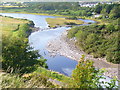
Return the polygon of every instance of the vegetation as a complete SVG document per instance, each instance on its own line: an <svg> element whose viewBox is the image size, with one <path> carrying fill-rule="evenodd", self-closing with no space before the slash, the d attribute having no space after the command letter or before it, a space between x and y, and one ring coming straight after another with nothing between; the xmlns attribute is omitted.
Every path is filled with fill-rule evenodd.
<svg viewBox="0 0 120 90"><path fill-rule="evenodd" d="M3 74L1 75L2 79L1 87L4 88L51 88L55 87L52 83L47 80L48 78L44 76L40 75L42 74L37 74L36 73L32 74L29 74L31 75L20 77L22 76L10 74Z"/></svg>
<svg viewBox="0 0 120 90"><path fill-rule="evenodd" d="M45 87L54 88L78 88L82 89L82 88L86 89L90 88L94 88L96 89L104 87L100 85L104 84L103 85L107 88L110 89L115 88L119 88L116 85L116 79L111 80L111 82L100 82L99 80L103 78L102 74L103 74L104 71L102 70L96 70L94 66L93 67L93 62L89 60L84 60L84 57L82 57L78 64L73 72L72 77L68 77L58 73L51 71L44 69L46 68L39 67L36 71L32 73L24 74L21 76L20 76L16 74L3 74L2 77L2 82L1 84L2 88L47 88ZM58 83L51 81L54 80L58 82ZM107 86L105 85L108 84Z"/></svg>
<svg viewBox="0 0 120 90"><path fill-rule="evenodd" d="M0 7L0 10L10 12L20 12L35 13L39 13L37 14L42 13L51 14L64 15L76 17L89 17L93 15L93 12L95 12L95 14L105 14L101 16L103 17L101 18L111 18L111 19L115 18L119 18L120 14L119 12L120 10L120 4L115 3L111 4L102 4L100 3L94 7L80 7L78 3L79 2L48 2L50 3L46 2L24 2L24 3L20 5L20 3L16 4L14 3L10 3L13 4L15 6L19 6L17 7Z"/></svg>
<svg viewBox="0 0 120 90"><path fill-rule="evenodd" d="M78 20L74 20L62 18L46 18L46 20L48 23L50 27L62 26L67 25L74 25L83 24L85 22Z"/></svg>
<svg viewBox="0 0 120 90"><path fill-rule="evenodd" d="M75 16L71 16L69 17L65 18L67 19L71 19L69 20L73 19L71 20L77 20L77 17Z"/></svg>
<svg viewBox="0 0 120 90"><path fill-rule="evenodd" d="M84 57L82 57L78 64L79 65L77 65L75 70L73 70L73 74L72 75L74 82L75 80L74 87L81 88L96 88L100 85L97 83L95 83L95 79L98 80L99 80L99 76L96 74L100 71L98 69L97 71L93 65L93 62L88 60L86 60L85 62Z"/></svg>
<svg viewBox="0 0 120 90"><path fill-rule="evenodd" d="M118 63L120 63L119 50L120 50L118 46L119 41L118 37L119 39L119 32L120 28L118 23L115 22L119 22L120 19L117 19L113 24L103 25L96 25L84 26L76 27L72 29L68 32L68 38L71 38L76 37L77 41L77 43L76 44L83 50L89 54L95 55L94 56L95 58L100 57L104 57L106 56L107 61L114 63L120 64Z"/></svg>
<svg viewBox="0 0 120 90"><path fill-rule="evenodd" d="M0 16L0 18L1 22L0 27L2 27L2 34L5 35L10 35L14 32L13 31L18 29L19 25L25 24L30 22L26 20L15 19L11 17L6 17Z"/></svg>
<svg viewBox="0 0 120 90"><path fill-rule="evenodd" d="M32 47L31 49L29 45L28 44L28 40L27 38L29 34L30 34L32 30L31 30L30 26L33 26L34 25L33 22L25 20L15 19L7 17L1 17L2 20L1 24L2 22L3 29L2 46L2 66L5 71L15 73L26 73L31 72L37 69L37 67L41 66L46 67L48 66L45 63L46 60L44 59L39 55L37 51L33 51L33 50L31 51ZM38 57L41 57L39 60Z"/></svg>
<svg viewBox="0 0 120 90"><path fill-rule="evenodd" d="M53 14L62 15L77 16L91 16L92 14L92 10L93 12L92 8L82 7L79 6L77 2L63 2L65 3L61 2L48 2L50 3L46 2L31 2L33 3L29 2L25 2L24 4L26 4L26 7L2 7L1 10L9 12L21 12L36 13L42 13Z"/></svg>
<svg viewBox="0 0 120 90"><path fill-rule="evenodd" d="M32 31L32 28L34 25L32 21L17 19L16 19L9 17L4 17L0 16L1 21L1 25L3 29L3 39L2 37L3 42L2 49L3 56L2 58L3 68L6 72L1 77L3 78L2 83L2 88L41 88L48 87L53 88L57 87L72 88L102 88L101 84L105 84L107 82L99 82L99 80L104 77L102 77L103 71L95 69L94 65L93 67L93 62L89 60L84 60L84 57L82 57L72 74L72 77L68 77L58 73L45 69L46 67L47 69L46 60L40 55L39 55L37 51L32 50L28 43L28 39L27 38ZM96 19L98 19L102 21L108 22L107 24L103 24L99 25L95 24L90 26L84 26L76 27L71 29L68 34L68 38L76 38L77 42L76 43L80 48L89 54L95 55L93 56L96 57L106 57L107 61L114 63L120 63L119 58L120 51L119 53L120 48L118 47L120 40L119 42L120 19L120 15L119 11L120 7L119 4L110 4L112 5L104 4L98 4L95 8L81 7L75 2L68 2L64 3L60 2L50 3L40 3L36 2L32 3L26 2L25 5L27 6L22 6L22 4L18 3L18 8L17 6L13 7L2 7L3 11L14 12L40 13L54 14L65 15L70 16L65 19L63 18L47 18L47 20L51 27L58 25L62 26L63 25L69 25L82 24L83 22L76 20L80 16L86 16L88 17L92 15L92 12L95 12L97 14L102 14L102 16ZM114 84L116 80L112 80L109 84L109 86L104 86L109 89L118 87ZM56 85L49 81L51 80L55 80L60 83Z"/></svg>
<svg viewBox="0 0 120 90"><path fill-rule="evenodd" d="M99 4L94 8L94 12L98 14L103 14L101 18L105 18L116 19L120 17L120 11L119 13L120 9L120 4Z"/></svg>
<svg viewBox="0 0 120 90"><path fill-rule="evenodd" d="M31 21L19 19L15 19L10 17L5 17L1 16L2 22L1 22L3 27L4 26L6 25L7 26L2 28L4 33L3 32L2 42L2 69L4 69L5 73L4 72L2 76L1 72L0 74L2 78L2 82L1 84L2 88L40 88L51 87L55 87L52 83L48 81L49 77L41 73L31 73L33 72L39 69L37 68L40 67L42 71L46 70L47 73L47 70L45 68L47 68L46 62L45 64L46 59L43 59L43 57L39 55L37 51L32 50L32 49L28 44L28 40L27 38L30 33L31 33L33 25L34 25ZM26 74L26 73L30 73L31 74ZM42 67L44 67L43 70ZM39 57L40 59L37 58ZM5 24L5 20L6 22Z"/></svg>
<svg viewBox="0 0 120 90"><path fill-rule="evenodd" d="M112 87L117 88L116 84L115 83L117 82L115 81L117 80L113 79L110 84L107 82L102 81L104 82L100 82L100 79L104 78L105 79L102 75L104 71L103 70L95 69L95 67L93 65L93 61L87 60L84 59L84 57L83 55L80 61L79 61L77 66L76 67L74 71L73 69L73 72L72 76L73 82L71 86L77 88L84 89L82 88L89 89L96 88L96 89L105 87L109 89L110 89L114 88ZM109 85L107 86L108 85L104 85L105 83ZM103 86L102 85L103 83Z"/></svg>

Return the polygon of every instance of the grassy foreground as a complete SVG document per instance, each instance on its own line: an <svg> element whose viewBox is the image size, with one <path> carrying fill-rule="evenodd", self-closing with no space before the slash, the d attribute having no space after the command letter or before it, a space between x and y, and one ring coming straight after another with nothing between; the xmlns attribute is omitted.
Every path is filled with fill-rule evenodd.
<svg viewBox="0 0 120 90"><path fill-rule="evenodd" d="M66 83L66 85L70 83L72 79L69 77L65 76L61 74L55 73L57 72L47 70L41 67L39 67L35 72L27 74L25 74L21 76L14 74L6 74L8 73L0 74L0 75L2 79L1 87L4 88L48 88L46 87L51 88L60 88L61 86L65 86ZM58 82L60 83L55 83L54 81L50 81L50 80L54 80Z"/></svg>
<svg viewBox="0 0 120 90"><path fill-rule="evenodd" d="M74 25L83 24L84 22L80 20L71 20L63 18L46 18L46 20L48 23L50 27L62 26L67 25Z"/></svg>

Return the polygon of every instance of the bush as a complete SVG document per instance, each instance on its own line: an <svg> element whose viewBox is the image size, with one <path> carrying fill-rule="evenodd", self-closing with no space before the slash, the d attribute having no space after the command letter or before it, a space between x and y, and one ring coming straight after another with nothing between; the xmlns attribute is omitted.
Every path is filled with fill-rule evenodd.
<svg viewBox="0 0 120 90"><path fill-rule="evenodd" d="M68 38L71 38L76 36L74 35L78 32L79 28L77 27L74 28L69 30L68 34Z"/></svg>
<svg viewBox="0 0 120 90"><path fill-rule="evenodd" d="M106 56L107 61L114 63L120 63L120 57L118 57L119 51L120 50L118 46L119 42L119 38L118 40L119 35L118 28L119 28L118 23L112 23L114 24L102 25L97 25L83 26L77 27L70 30L69 30L68 34L68 38L71 38L76 37L77 41L76 45L89 54L90 54L90 53L94 55L94 57L98 58L99 57L104 57ZM116 21L118 21L117 19Z"/></svg>
<svg viewBox="0 0 120 90"><path fill-rule="evenodd" d="M75 16L70 16L72 17L68 17L65 19L77 20L77 17Z"/></svg>
<svg viewBox="0 0 120 90"><path fill-rule="evenodd" d="M77 88L82 89L82 88L86 89L90 89L97 88L95 89L103 88L103 86L109 89L116 88L117 88L116 83L115 84L116 80L112 79L110 83L108 83L109 86L104 85L108 82L100 82L100 79L104 79L102 78L107 79L105 78L101 75L105 72L102 70L96 69L93 65L93 61L89 60L85 60L83 55L80 61L79 61L77 66L76 67L74 71L73 69L72 76L73 81L70 83L70 87L73 88Z"/></svg>

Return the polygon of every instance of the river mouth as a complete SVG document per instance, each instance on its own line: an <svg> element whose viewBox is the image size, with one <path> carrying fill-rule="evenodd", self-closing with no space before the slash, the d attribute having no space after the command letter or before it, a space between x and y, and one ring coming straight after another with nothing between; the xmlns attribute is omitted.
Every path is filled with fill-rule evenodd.
<svg viewBox="0 0 120 90"><path fill-rule="evenodd" d="M59 38L59 36L67 30L71 28L69 27L60 27L53 29L48 29L48 25L45 19L48 18L55 18L55 16L45 16L39 15L25 14L9 13L0 13L0 15L6 16L10 16L15 18L19 18L31 20L34 22L35 26L36 27L41 28L38 31L34 32L30 35L28 39L29 39L29 43L31 47L33 47L34 50L38 50L40 55L42 55L46 60L47 58L47 62L46 62L48 66L48 69L58 72L59 72L65 75L70 76L71 76L72 72L75 68L78 63L77 61L71 59L64 56L59 55L61 54L54 55L50 55L52 54L48 52L46 48L47 45L49 41L56 39L54 38ZM80 19L87 23L92 22L94 23L94 21L90 20L86 20ZM109 83L110 79L108 77L106 81L108 81ZM46 29L47 27L47 30L41 31L41 29Z"/></svg>

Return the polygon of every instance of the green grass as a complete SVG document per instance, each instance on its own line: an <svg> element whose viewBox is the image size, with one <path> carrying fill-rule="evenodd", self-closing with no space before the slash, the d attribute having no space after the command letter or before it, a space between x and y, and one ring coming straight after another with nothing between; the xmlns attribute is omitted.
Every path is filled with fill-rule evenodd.
<svg viewBox="0 0 120 90"><path fill-rule="evenodd" d="M20 27L19 26L30 22L27 20L18 19L7 17L0 16L0 20L1 20L0 26L2 30L2 35L10 35L16 30Z"/></svg>
<svg viewBox="0 0 120 90"><path fill-rule="evenodd" d="M32 73L26 74L24 74L21 76L14 74L6 73L2 75L1 73L0 75L2 79L2 83L1 84L2 88L35 88L35 87L39 88L43 88L50 87L48 88L55 87L59 87L63 86L66 87L70 82L71 84L72 80L71 78L66 76L62 74L56 73L58 72L51 71L41 67L40 66L37 70ZM54 79L61 82L63 83L60 85L55 84L54 82L50 82L47 80L51 79L54 80Z"/></svg>
<svg viewBox="0 0 120 90"><path fill-rule="evenodd" d="M20 88L25 87L25 84L22 78L16 75L4 74L0 74L0 75L2 79L1 87L4 88Z"/></svg>
<svg viewBox="0 0 120 90"><path fill-rule="evenodd" d="M45 77L40 74L34 74L36 73L32 74L30 75L32 76L26 77L20 76L18 75L10 74L4 73L6 74L0 74L1 78L2 78L1 87L4 88L47 88L58 87L56 86L55 86L50 82L47 81L48 78Z"/></svg>
<svg viewBox="0 0 120 90"><path fill-rule="evenodd" d="M46 18L46 20L48 23L50 27L54 27L58 25L59 26L63 26L67 25L66 23L70 24L69 25L73 25L70 23L77 24L83 24L84 22L80 20L71 20L63 18Z"/></svg>
<svg viewBox="0 0 120 90"><path fill-rule="evenodd" d="M39 73L53 79L57 79L59 81L67 83L71 81L71 78L69 77L54 71L51 71L41 67L39 67L35 72L35 73Z"/></svg>

